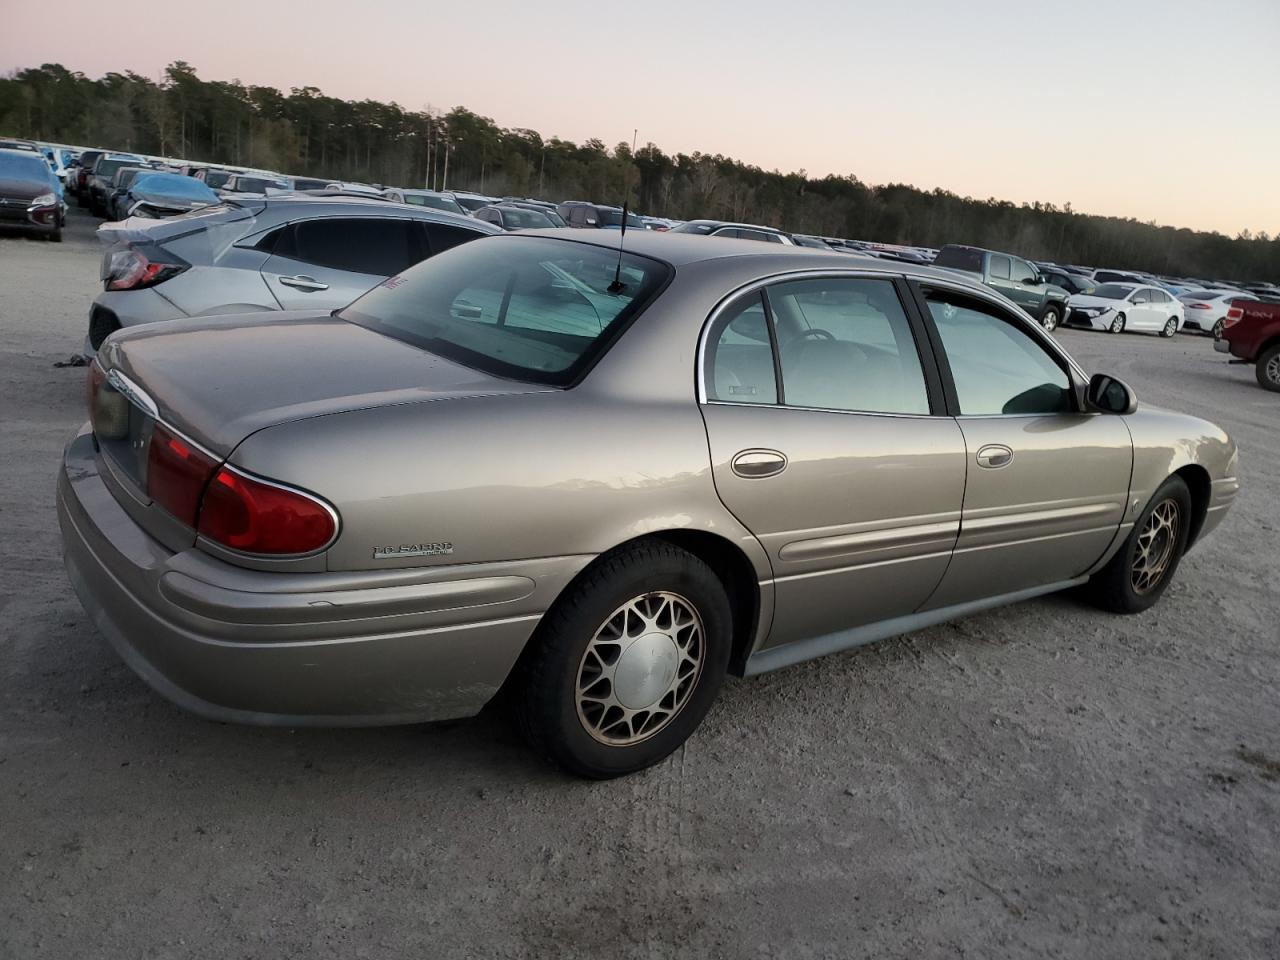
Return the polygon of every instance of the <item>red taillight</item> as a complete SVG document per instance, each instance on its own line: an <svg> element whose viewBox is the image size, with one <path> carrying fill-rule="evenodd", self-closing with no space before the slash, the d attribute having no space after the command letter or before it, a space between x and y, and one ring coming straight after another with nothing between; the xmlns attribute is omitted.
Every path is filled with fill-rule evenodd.
<svg viewBox="0 0 1280 960"><path fill-rule="evenodd" d="M206 488L199 516L199 534L225 546L246 553L280 555L309 553L327 546L337 532L337 518L333 510L312 495L254 478L223 466L216 474Z"/></svg>
<svg viewBox="0 0 1280 960"><path fill-rule="evenodd" d="M156 423L149 443L146 481L147 493L150 498L187 526L195 527L203 493L211 475L218 465L216 461L161 425Z"/></svg>
<svg viewBox="0 0 1280 960"><path fill-rule="evenodd" d="M1242 307L1232 305L1228 310L1224 319L1224 328L1231 326L1243 319L1244 312Z"/></svg>
<svg viewBox="0 0 1280 960"><path fill-rule="evenodd" d="M1204 303L1192 303L1188 305L1190 309L1212 309L1211 305Z"/></svg>
<svg viewBox="0 0 1280 960"><path fill-rule="evenodd" d="M109 252L105 258L103 276L106 290L127 290L140 289L156 285L186 270L190 265L181 259L166 252L154 244L147 243Z"/></svg>

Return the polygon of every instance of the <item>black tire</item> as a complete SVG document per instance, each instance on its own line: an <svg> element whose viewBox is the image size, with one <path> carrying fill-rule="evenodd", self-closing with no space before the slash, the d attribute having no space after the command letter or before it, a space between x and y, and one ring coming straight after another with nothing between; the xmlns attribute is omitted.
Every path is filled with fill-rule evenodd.
<svg viewBox="0 0 1280 960"><path fill-rule="evenodd" d="M563 594L544 618L518 666L512 693L512 709L522 734L536 752L559 768L589 779L607 779L646 768L666 758L694 732L716 698L728 664L731 642L731 610L725 590L715 573L698 558L665 542L639 541L605 555ZM587 712L579 707L578 679L588 663L587 652L598 632L617 620L616 613L631 601L660 593L687 601L701 620L701 665L672 715L643 738L628 744L604 743L588 729Z"/></svg>
<svg viewBox="0 0 1280 960"><path fill-rule="evenodd" d="M1108 332L1115 334L1123 333L1126 325L1126 318L1123 313L1119 313L1113 320L1108 328Z"/></svg>
<svg viewBox="0 0 1280 960"><path fill-rule="evenodd" d="M1280 344L1276 344L1263 351L1256 363L1256 375L1259 385L1268 391L1280 392Z"/></svg>
<svg viewBox="0 0 1280 960"><path fill-rule="evenodd" d="M1092 600L1100 607L1113 613L1130 614L1144 611L1158 601L1174 576L1187 543L1192 506L1189 489L1181 477L1171 476L1157 490L1145 507L1124 543L1114 556L1090 581L1087 588ZM1174 533L1159 544L1169 543L1171 550L1159 577L1140 591L1135 588L1135 560L1139 557L1140 543L1157 508L1162 508L1171 502L1177 510L1178 522Z"/></svg>
<svg viewBox="0 0 1280 960"><path fill-rule="evenodd" d="M1061 309L1055 304L1049 304L1045 308L1041 316L1040 322L1046 331L1053 332L1060 324L1062 317Z"/></svg>

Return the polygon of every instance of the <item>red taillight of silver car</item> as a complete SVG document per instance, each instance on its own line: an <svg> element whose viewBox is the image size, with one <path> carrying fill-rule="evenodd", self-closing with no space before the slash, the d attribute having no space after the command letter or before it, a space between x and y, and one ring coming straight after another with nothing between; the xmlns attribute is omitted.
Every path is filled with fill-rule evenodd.
<svg viewBox="0 0 1280 960"><path fill-rule="evenodd" d="M218 462L184 439L174 435L169 429L157 423L153 428L148 447L146 489L149 497L187 526L196 527L201 507L201 501L211 476L218 467Z"/></svg>
<svg viewBox="0 0 1280 960"><path fill-rule="evenodd" d="M338 517L333 509L313 495L223 466L216 473L206 489L200 511L198 528L201 535L234 550L253 554L288 555L312 553L328 545L338 533Z"/></svg>
<svg viewBox="0 0 1280 960"><path fill-rule="evenodd" d="M157 285L187 270L190 264L155 244L147 243L112 251L105 255L102 272L105 289L113 291L142 289Z"/></svg>

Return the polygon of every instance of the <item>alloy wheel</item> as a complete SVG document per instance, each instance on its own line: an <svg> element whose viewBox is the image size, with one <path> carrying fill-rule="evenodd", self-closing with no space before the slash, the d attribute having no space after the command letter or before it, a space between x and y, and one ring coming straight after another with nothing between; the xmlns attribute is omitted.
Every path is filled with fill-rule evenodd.
<svg viewBox="0 0 1280 960"><path fill-rule="evenodd" d="M1110 332L1117 334L1123 332L1125 324L1125 319L1123 314L1119 314L1112 320L1110 327Z"/></svg>
<svg viewBox="0 0 1280 960"><path fill-rule="evenodd" d="M1264 374L1269 381L1275 385L1280 386L1280 353L1277 353L1270 357L1265 366L1264 370Z"/></svg>
<svg viewBox="0 0 1280 960"><path fill-rule="evenodd" d="M655 592L637 596L616 608L594 634L578 666L575 696L577 715L588 735L609 746L625 746L648 739L669 724L688 702L703 670L705 629L696 607L685 598L670 592Z"/></svg>
<svg viewBox="0 0 1280 960"><path fill-rule="evenodd" d="M1059 323L1059 318L1057 312L1053 310L1049 310L1044 315L1042 319L1042 324L1045 330L1052 333L1057 327Z"/></svg>
<svg viewBox="0 0 1280 960"><path fill-rule="evenodd" d="M1215 339L1221 339L1225 326L1224 319L1220 319L1213 325L1212 334Z"/></svg>
<svg viewBox="0 0 1280 960"><path fill-rule="evenodd" d="M1150 512L1139 536L1131 568L1131 583L1135 593L1141 595L1159 586L1169 568L1177 546L1182 517L1179 505L1174 499L1164 499Z"/></svg>
<svg viewBox="0 0 1280 960"><path fill-rule="evenodd" d="M1167 322L1163 331L1163 335L1168 338L1172 338L1177 333L1177 323L1176 318L1170 318Z"/></svg>

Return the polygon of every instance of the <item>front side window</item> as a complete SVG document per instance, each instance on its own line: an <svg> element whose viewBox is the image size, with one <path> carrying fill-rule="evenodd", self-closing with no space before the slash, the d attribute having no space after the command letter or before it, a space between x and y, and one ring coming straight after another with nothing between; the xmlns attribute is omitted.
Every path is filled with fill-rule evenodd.
<svg viewBox="0 0 1280 960"><path fill-rule="evenodd" d="M1134 292L1130 299L1133 304L1145 304L1151 301L1151 292L1144 289L1139 289L1134 291Z"/></svg>
<svg viewBox="0 0 1280 960"><path fill-rule="evenodd" d="M456 361L494 374L527 381L563 385L571 383L649 303L666 282L671 269L660 262L631 254L621 255L621 289L613 285L619 260L616 251L550 238L495 236L432 258L373 289L339 314L342 318Z"/></svg>
<svg viewBox="0 0 1280 960"><path fill-rule="evenodd" d="M928 415L930 408L921 363L909 323L891 280L860 278L821 278L780 283L768 288L768 301L773 315L780 359L784 402L789 405L846 411Z"/></svg>
<svg viewBox="0 0 1280 960"><path fill-rule="evenodd" d="M1001 255L992 255L990 258L990 274L992 278L999 279L1010 279L1010 261L1009 257Z"/></svg>
<svg viewBox="0 0 1280 960"><path fill-rule="evenodd" d="M1012 259L1011 278L1014 282L1023 283L1028 281L1037 279L1038 275L1036 271L1025 261L1018 259Z"/></svg>
<svg viewBox="0 0 1280 960"><path fill-rule="evenodd" d="M972 416L1052 414L1073 411L1069 376L1048 351L1015 321L980 302L946 292L929 290L926 294L929 310L942 342L953 379L961 415Z"/></svg>

